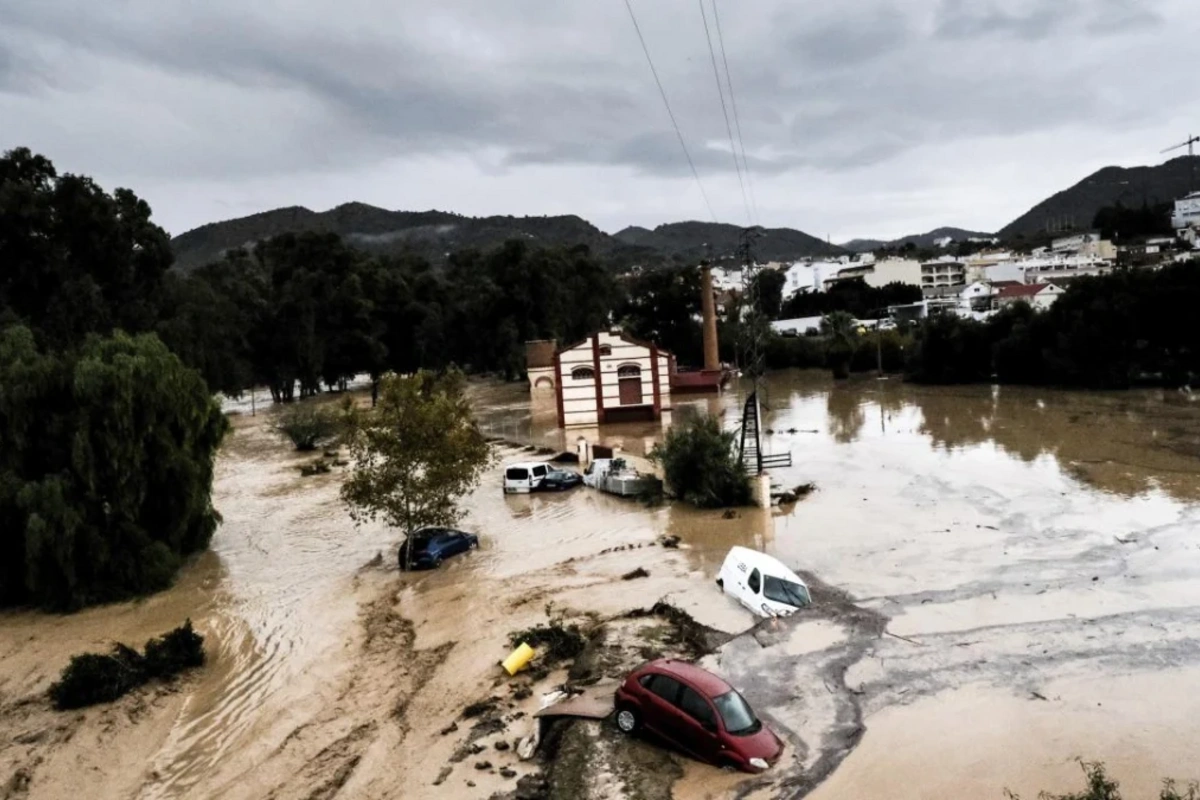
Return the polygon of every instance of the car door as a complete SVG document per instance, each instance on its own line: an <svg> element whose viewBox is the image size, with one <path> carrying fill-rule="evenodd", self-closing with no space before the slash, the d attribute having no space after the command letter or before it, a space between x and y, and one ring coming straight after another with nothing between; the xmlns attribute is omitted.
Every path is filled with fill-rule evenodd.
<svg viewBox="0 0 1200 800"><path fill-rule="evenodd" d="M753 568L746 581L746 587L744 592L742 592L739 598L748 608L756 614L762 615L761 601L762 581L762 576L759 568Z"/></svg>
<svg viewBox="0 0 1200 800"><path fill-rule="evenodd" d="M649 707L644 715L644 725L661 737L675 744L682 746L677 738L680 712L677 705L677 698L682 685L672 677L658 673L649 675L644 686L647 690Z"/></svg>
<svg viewBox="0 0 1200 800"><path fill-rule="evenodd" d="M684 684L679 695L679 707L681 711L680 743L683 748L696 758L705 761L716 761L720 754L721 746L716 711L707 699L688 685Z"/></svg>

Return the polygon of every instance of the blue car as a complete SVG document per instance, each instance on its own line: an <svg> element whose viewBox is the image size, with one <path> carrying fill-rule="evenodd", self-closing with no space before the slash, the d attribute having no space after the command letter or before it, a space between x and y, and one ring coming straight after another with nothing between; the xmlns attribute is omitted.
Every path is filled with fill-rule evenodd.
<svg viewBox="0 0 1200 800"><path fill-rule="evenodd" d="M411 569L434 569L440 566L444 559L477 548L480 543L476 535L456 530L439 528L425 528L414 532L400 547L398 553L399 568L403 571L409 568L409 557L408 550L411 542L414 548L411 560Z"/></svg>
<svg viewBox="0 0 1200 800"><path fill-rule="evenodd" d="M582 484L583 480L581 475L574 471L556 468L550 468L537 489L544 491L563 491Z"/></svg>

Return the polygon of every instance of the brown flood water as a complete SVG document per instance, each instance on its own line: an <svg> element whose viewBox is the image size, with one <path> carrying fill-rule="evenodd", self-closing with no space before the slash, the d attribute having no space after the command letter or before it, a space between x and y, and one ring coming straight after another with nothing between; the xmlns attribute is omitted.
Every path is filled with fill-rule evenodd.
<svg viewBox="0 0 1200 800"><path fill-rule="evenodd" d="M792 796L807 776L831 774L814 797L1000 797L1005 786L1025 794L1076 787L1075 755L1108 760L1131 793L1154 789L1162 776L1200 777L1200 509L1200 409L1160 393L1087 394L986 387L926 388L873 379L834 387L822 374L772 375L766 395L767 452L791 451L794 466L772 474L785 487L813 480L819 490L792 509L742 512L736 520L670 505L652 509L583 489L559 496L503 497L496 465L470 500L464 527L482 534L482 550L435 573L405 579L399 594L392 562L397 535L382 526L354 527L337 498L338 474L301 480L292 455L264 427L264 415L239 417L219 463L214 499L225 520L209 552L184 571L176 588L143 601L61 617L25 613L0 615L0 733L16 737L60 719L50 711L13 711L15 703L46 686L70 654L118 639L136 644L191 617L209 638L210 665L135 719L89 712L68 737L0 748L0 788L13 770L29 768L28 797L142 797L303 797L333 774L346 797L481 797L511 784L489 773L456 775L432 787L459 741L437 735L464 704L495 690L495 661L504 655L506 632L544 619L544 606L610 613L668 598L712 626L735 633L753 622L710 583L730 545L757 547L851 595L859 606L887 620L883 638L836 616L798 623L767 644L742 636L709 658L788 734L790 790L686 763L676 798L720 797L757 785L764 796ZM563 449L579 434L554 430L552 407L530 402L519 386L474 386L484 429L512 440ZM373 656L375 598L412 622L412 635L388 628L405 649ZM628 425L585 433L643 455L661 435L662 425ZM742 393L679 403L675 418L701 410L719 413L736 426ZM645 550L664 532L682 537L683 551ZM618 575L639 564L650 565L651 579L624 584ZM385 568L361 569L380 550ZM511 447L500 458L527 457Z"/></svg>

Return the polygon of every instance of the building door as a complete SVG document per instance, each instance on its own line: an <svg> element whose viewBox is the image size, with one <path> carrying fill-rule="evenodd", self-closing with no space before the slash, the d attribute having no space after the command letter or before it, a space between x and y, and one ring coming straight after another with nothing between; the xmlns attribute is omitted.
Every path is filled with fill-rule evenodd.
<svg viewBox="0 0 1200 800"><path fill-rule="evenodd" d="M643 401L640 367L635 365L627 365L619 367L618 374L619 396L621 405L641 405Z"/></svg>

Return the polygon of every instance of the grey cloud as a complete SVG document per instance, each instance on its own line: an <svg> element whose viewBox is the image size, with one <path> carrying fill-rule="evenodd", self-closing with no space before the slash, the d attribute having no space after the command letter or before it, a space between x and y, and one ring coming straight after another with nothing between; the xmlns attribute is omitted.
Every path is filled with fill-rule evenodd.
<svg viewBox="0 0 1200 800"><path fill-rule="evenodd" d="M1163 18L1152 6L1154 0L1036 0L1014 3L995 0L943 0L936 14L935 31L938 36L949 39L967 39L988 36L1007 36L1030 41L1039 41L1062 35L1079 34L1119 34L1160 24Z"/></svg>
<svg viewBox="0 0 1200 800"><path fill-rule="evenodd" d="M887 5L865 14L854 14L840 8L836 17L811 21L804 19L803 28L785 43L789 53L796 61L809 67L852 67L867 61L878 59L906 45L913 35L912 21L894 6ZM786 25L786 19L780 21Z"/></svg>
<svg viewBox="0 0 1200 800"><path fill-rule="evenodd" d="M536 0L409 2L345 0L337 12L301 2L216 0L183 6L140 0L111 4L64 0L0 0L0 116L5 113L3 92L43 97L44 125L66 128L79 122L55 105L87 99L95 116L70 134L42 132L42 141L123 155L117 171L167 178L236 181L254 177L353 170L388 159L469 156L496 173L562 165L615 166L646 178L687 179L690 175L621 3L547 3ZM1131 118L1176 92L1168 81L1138 81L1138 92L1119 91L1133 83L1120 36L1160 22L1171 1L1186 12L1193 0L847 0L831 12L804 10L785 0L764 0L754 11L720 0L725 37L751 169L768 178L806 168L840 173L885 165L918 148L982 136L1016 136L1077 125L1100 126ZM691 0L634 0L640 21L699 171L726 179L733 168L698 12ZM136 117L140 101L161 115L130 126L102 118L110 96L129 103L118 112Z"/></svg>

